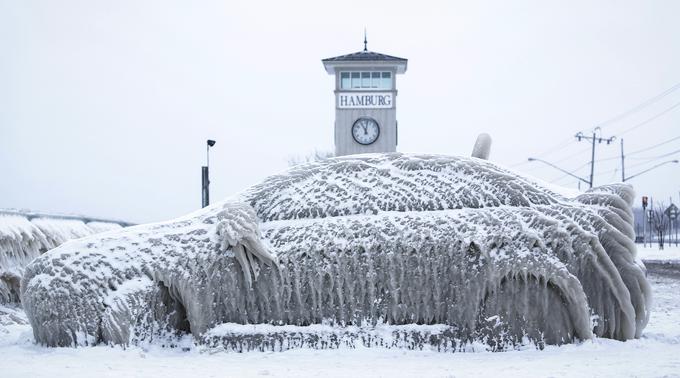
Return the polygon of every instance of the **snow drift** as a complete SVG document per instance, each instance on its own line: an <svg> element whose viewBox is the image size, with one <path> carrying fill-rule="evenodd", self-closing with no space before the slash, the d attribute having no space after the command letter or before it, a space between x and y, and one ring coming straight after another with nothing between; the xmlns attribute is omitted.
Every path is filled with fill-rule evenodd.
<svg viewBox="0 0 680 378"><path fill-rule="evenodd" d="M599 336L623 340L639 337L649 318L650 290L632 240L632 187L623 184L600 187L571 198L482 159L393 153L335 158L296 167L280 175L272 176L235 197L170 222L139 226L68 242L34 260L27 268L22 283L22 301L38 342L51 346L136 343L166 334L190 333L200 342L233 350L276 350L304 346L327 348L356 344L419 348L428 345L441 350L461 350L468 343L481 341L495 349L526 342L558 344Z"/></svg>
<svg viewBox="0 0 680 378"><path fill-rule="evenodd" d="M68 240L91 235L97 233L121 228L119 224L98 221L86 223L83 219L46 218L34 217L30 219L22 213L15 211L0 211L0 303L15 303L19 301L20 290L19 285L26 265L32 260L41 254L60 245Z"/></svg>

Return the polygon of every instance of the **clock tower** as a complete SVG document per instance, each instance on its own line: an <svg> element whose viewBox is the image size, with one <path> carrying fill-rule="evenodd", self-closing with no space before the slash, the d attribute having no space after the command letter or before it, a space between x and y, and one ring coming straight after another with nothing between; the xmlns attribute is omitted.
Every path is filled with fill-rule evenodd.
<svg viewBox="0 0 680 378"><path fill-rule="evenodd" d="M396 97L396 75L405 73L408 60L367 50L367 42L365 37L363 51L321 60L327 72L335 77L335 155L340 156L352 154L388 152L396 151L397 142Z"/></svg>

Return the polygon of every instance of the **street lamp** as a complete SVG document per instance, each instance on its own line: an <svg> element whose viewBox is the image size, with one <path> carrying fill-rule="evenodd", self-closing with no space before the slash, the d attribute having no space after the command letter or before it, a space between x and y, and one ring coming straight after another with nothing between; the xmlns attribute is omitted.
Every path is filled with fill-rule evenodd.
<svg viewBox="0 0 680 378"><path fill-rule="evenodd" d="M206 166L202 166L202 208L209 206L209 182L210 184L209 177L209 155L210 147L213 147L217 141L208 139L206 146Z"/></svg>
<svg viewBox="0 0 680 378"><path fill-rule="evenodd" d="M529 156L528 161L532 162L533 161L537 161L543 163L552 167L566 174L575 178L588 184L591 189L592 187L592 182L581 177L577 176L572 173L544 160L530 157ZM592 181L592 176L591 175L591 179Z"/></svg>
<svg viewBox="0 0 680 378"><path fill-rule="evenodd" d="M666 161L658 164L650 168L636 174L628 177L624 177L623 180L624 182L629 180L640 175L650 171L663 165L671 163L677 163L680 161L676 160L669 160L671 161Z"/></svg>

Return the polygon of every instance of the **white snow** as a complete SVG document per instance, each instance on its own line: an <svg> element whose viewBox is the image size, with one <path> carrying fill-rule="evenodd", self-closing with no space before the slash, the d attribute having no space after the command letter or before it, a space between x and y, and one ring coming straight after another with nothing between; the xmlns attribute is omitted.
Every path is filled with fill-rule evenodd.
<svg viewBox="0 0 680 378"><path fill-rule="evenodd" d="M541 376L619 377L678 376L680 369L680 281L651 275L650 280L655 300L650 321L641 338L624 342L601 338L559 347L549 345L542 351L531 348L510 352L446 353L375 348L323 350L297 349L284 352L256 352L236 353L216 352L195 347L189 350L131 347L127 348L103 346L80 348L45 348L35 345L29 325L0 326L0 363L2 367L2 377L89 377L110 376L119 378L152 376L167 377L251 377L272 376L276 377L317 376L329 377L374 376L398 377L429 376L442 377L491 376L514 377Z"/></svg>
<svg viewBox="0 0 680 378"><path fill-rule="evenodd" d="M665 244L663 251L659 248L658 244L654 243L656 244L644 246L640 244L637 245L638 257L644 261L647 260L672 261L676 261L680 262L680 246L672 245Z"/></svg>

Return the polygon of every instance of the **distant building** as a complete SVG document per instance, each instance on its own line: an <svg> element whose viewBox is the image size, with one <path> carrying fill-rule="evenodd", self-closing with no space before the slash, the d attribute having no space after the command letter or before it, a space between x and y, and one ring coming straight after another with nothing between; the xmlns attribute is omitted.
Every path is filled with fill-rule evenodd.
<svg viewBox="0 0 680 378"><path fill-rule="evenodd" d="M367 50L367 42L365 38L363 51L321 60L328 74L335 75L335 155L339 156L352 154L386 152L395 152L398 141L398 130L396 116L396 75L405 73L407 66L407 59L387 55Z"/></svg>

